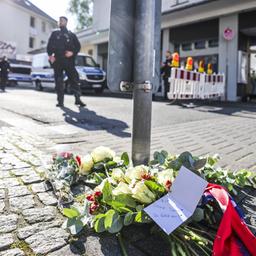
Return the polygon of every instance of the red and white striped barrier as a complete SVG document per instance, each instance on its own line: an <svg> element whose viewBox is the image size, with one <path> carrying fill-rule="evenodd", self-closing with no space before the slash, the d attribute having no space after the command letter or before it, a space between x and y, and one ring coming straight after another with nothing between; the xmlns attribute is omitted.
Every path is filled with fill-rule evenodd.
<svg viewBox="0 0 256 256"><path fill-rule="evenodd" d="M219 97L224 94L225 82L225 78L224 74L216 74L208 75L204 73L200 73L195 71L189 71L179 68L172 68L171 73L169 80L170 84L170 88L168 94L168 99L203 99Z"/></svg>

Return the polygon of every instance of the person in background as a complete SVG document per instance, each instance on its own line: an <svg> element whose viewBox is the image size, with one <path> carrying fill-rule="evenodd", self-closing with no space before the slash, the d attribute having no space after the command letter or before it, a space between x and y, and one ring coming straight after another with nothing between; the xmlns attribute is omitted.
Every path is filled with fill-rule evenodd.
<svg viewBox="0 0 256 256"><path fill-rule="evenodd" d="M62 15L59 19L59 29L52 32L47 45L47 52L49 57L49 61L51 64L54 70L55 79L57 95L57 107L64 107L64 94L63 71L67 76L69 81L73 92L75 97L75 104L81 106L79 107L83 107L86 105L80 100L81 92L79 82L79 76L77 71L75 67L75 58L80 50L81 46L79 41L76 35L67 29L68 19Z"/></svg>
<svg viewBox="0 0 256 256"><path fill-rule="evenodd" d="M8 61L6 56L3 56L2 60L0 62L0 73L1 85L1 89L4 93L5 92L5 88L7 84L8 80L8 74L10 71L10 65Z"/></svg>
<svg viewBox="0 0 256 256"><path fill-rule="evenodd" d="M172 55L170 51L168 49L166 52L165 58L166 57L165 61L162 66L161 69L161 73L164 83L164 95L165 99L167 99L167 95L169 88L169 79L171 72L172 59Z"/></svg>

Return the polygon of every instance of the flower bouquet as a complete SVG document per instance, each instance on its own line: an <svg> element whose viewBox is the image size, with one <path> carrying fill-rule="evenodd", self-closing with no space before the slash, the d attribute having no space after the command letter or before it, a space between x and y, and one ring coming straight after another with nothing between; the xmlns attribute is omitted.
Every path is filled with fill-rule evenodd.
<svg viewBox="0 0 256 256"><path fill-rule="evenodd" d="M249 171L243 170L236 172L232 172L214 167L218 159L218 156L202 158L192 156L189 152L185 152L178 156L169 155L166 151L156 152L153 160L147 165L131 166L127 153L123 153L121 157L117 157L113 151L105 147L98 147L91 154L81 158L81 162L77 166L76 173L81 181L93 188L92 192L81 197L76 204L76 207L64 208L63 213L67 218L62 227L69 229L72 235L76 235L83 230L84 227L93 228L97 233L106 232L118 235L123 254L127 255L123 241L120 234L125 227L131 225L150 225L152 233L159 234L168 241L172 255L211 255L214 239L216 235L216 225L219 225L223 211L219 204L206 194L202 198L193 216L186 222L169 235L167 235L161 230L143 210L145 207L154 202L166 194L172 189L172 184L178 173L181 166L184 166L205 179L209 182L221 185L227 189L223 191L228 195L226 190L235 196L237 193L237 189L246 186L255 187L256 182L255 175Z"/></svg>

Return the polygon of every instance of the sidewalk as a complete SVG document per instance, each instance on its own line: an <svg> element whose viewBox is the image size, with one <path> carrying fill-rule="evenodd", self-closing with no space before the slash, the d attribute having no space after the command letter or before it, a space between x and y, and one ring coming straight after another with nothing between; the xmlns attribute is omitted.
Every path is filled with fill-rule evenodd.
<svg viewBox="0 0 256 256"><path fill-rule="evenodd" d="M48 140L39 137L35 137L25 132L12 128L4 128L0 130L1 141L0 144L0 256L44 255L57 256L81 255L94 256L117 256L121 255L117 239L113 236L106 234L97 235L89 231L85 231L78 240L71 238L67 232L61 228L63 217L56 207L57 201L52 192L47 190L43 184L42 175L44 169L45 159L49 156L48 151L54 144ZM164 241L159 238L152 236L147 228L143 227L129 227L125 233L125 240L128 245L129 255L134 256L164 256L168 254L168 248ZM254 226L253 230L255 231L256 223L256 198L245 194L241 194L241 204L247 213L247 221ZM165 134L165 130L161 131Z"/></svg>

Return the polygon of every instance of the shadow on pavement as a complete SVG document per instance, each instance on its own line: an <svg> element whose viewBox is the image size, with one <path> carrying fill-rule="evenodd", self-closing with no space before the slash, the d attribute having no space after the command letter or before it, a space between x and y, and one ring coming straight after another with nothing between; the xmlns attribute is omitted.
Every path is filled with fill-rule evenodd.
<svg viewBox="0 0 256 256"><path fill-rule="evenodd" d="M85 129L89 131L98 130L104 130L116 136L124 138L125 137L131 137L131 133L123 131L128 127L127 123L124 122L119 120L106 118L107 117L96 115L98 114L94 111L90 110L86 108L80 108L77 112L66 107L62 107L61 109L65 112L63 114L64 118L65 122L66 122L75 126Z"/></svg>

